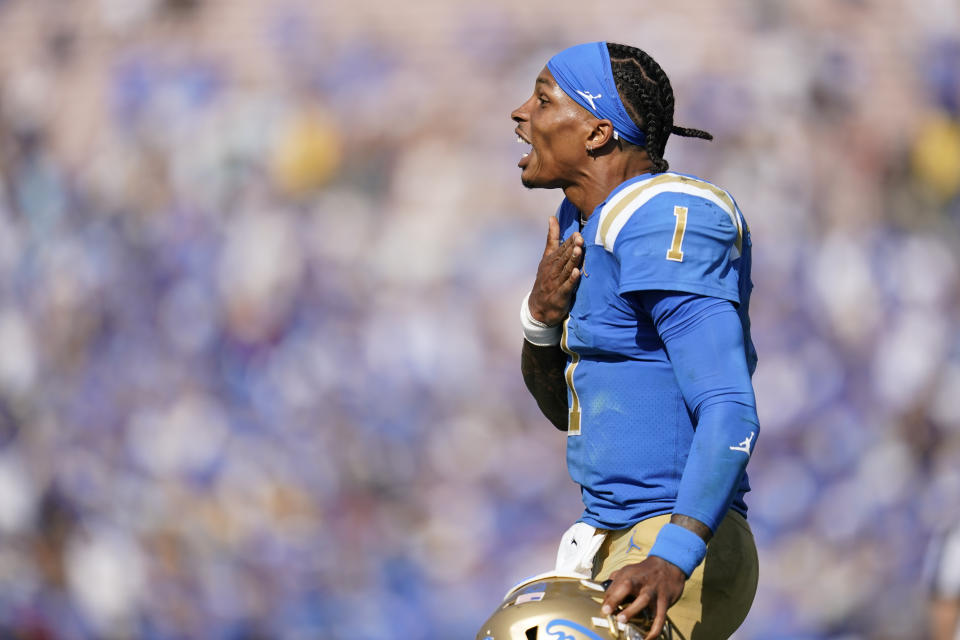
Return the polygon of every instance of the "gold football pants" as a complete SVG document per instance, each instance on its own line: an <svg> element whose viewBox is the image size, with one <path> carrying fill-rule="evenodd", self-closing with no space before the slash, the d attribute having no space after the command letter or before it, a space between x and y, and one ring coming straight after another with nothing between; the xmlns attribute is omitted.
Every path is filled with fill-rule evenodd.
<svg viewBox="0 0 960 640"><path fill-rule="evenodd" d="M758 559L753 535L745 518L731 510L721 523L708 545L706 557L686 582L681 598L668 610L668 616L685 640L724 640L730 637L744 620L752 604L756 592L758 579ZM610 531L594 559L594 579L599 582L606 580L616 570L645 559L661 527L669 521L670 513L644 520L628 529Z"/></svg>

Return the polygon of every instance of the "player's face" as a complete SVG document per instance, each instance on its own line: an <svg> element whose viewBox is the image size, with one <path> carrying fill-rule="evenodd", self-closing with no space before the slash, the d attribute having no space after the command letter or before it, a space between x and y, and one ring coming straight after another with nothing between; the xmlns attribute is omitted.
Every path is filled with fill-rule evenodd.
<svg viewBox="0 0 960 640"><path fill-rule="evenodd" d="M583 164L587 160L586 145L595 119L584 109L570 98L559 86L548 69L544 68L537 78L532 96L522 105L512 112L511 117L517 124L515 131L524 143L530 144L530 151L522 156L518 164L522 170L521 182L529 188L561 188L573 183L582 172Z"/></svg>

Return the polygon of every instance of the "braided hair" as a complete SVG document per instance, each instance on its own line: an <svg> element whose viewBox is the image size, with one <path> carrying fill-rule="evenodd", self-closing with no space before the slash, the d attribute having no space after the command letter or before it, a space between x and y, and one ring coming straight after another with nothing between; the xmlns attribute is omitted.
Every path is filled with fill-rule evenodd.
<svg viewBox="0 0 960 640"><path fill-rule="evenodd" d="M615 84L628 114L644 133L646 138L645 148L656 172L666 172L670 166L663 156L669 134L712 140L714 136L703 130L673 126L674 96L671 84L666 74L656 61L644 51L631 46L613 43L607 43Z"/></svg>

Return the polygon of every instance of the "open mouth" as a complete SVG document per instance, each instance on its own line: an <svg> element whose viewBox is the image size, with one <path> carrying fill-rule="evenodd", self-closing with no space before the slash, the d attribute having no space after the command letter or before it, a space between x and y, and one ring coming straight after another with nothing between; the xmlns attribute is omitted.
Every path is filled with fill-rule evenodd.
<svg viewBox="0 0 960 640"><path fill-rule="evenodd" d="M518 128L515 132L517 136L517 144L527 145L527 151L523 153L517 165L521 167L525 166L528 160L530 153L532 150L532 145L529 141L525 139L521 132L520 132Z"/></svg>

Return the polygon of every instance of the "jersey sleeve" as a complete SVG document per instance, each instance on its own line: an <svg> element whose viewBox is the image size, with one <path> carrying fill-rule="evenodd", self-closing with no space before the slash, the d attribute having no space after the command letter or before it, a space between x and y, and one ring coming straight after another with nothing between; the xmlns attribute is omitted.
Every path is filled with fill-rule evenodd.
<svg viewBox="0 0 960 640"><path fill-rule="evenodd" d="M715 531L726 514L734 497L743 490L742 477L760 431L755 396L746 360L740 318L730 302L714 298L660 291L641 293L640 299L644 309L650 314L667 351L685 402L696 421L693 443L681 479L673 512L695 518Z"/></svg>
<svg viewBox="0 0 960 640"><path fill-rule="evenodd" d="M651 199L635 210L626 212L626 219L612 240L608 231L607 243L620 264L618 291L621 295L632 292L655 290L669 290L721 298L740 304L738 273L735 262L740 258L742 231L737 223L736 212L732 213L704 198L667 192Z"/></svg>

